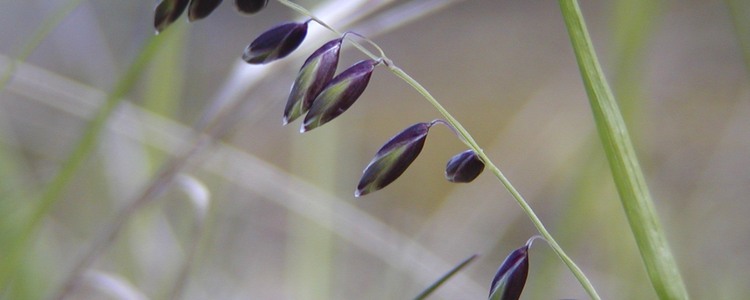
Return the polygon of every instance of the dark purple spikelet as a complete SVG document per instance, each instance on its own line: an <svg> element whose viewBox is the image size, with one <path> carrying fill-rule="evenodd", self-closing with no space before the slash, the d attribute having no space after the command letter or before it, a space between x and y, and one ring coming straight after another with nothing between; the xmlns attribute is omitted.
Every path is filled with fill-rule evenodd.
<svg viewBox="0 0 750 300"><path fill-rule="evenodd" d="M189 21L194 21L202 19L209 15L221 4L222 0L191 0L188 11L188 17Z"/></svg>
<svg viewBox="0 0 750 300"><path fill-rule="evenodd" d="M335 73L339 59L339 55L343 39L339 38L328 42L318 49L308 58L300 69L298 76L293 85L284 112L283 123L286 124L293 121L308 111L314 100L321 92L326 84L332 79Z"/></svg>
<svg viewBox="0 0 750 300"><path fill-rule="evenodd" d="M446 167L445 176L448 181L460 183L467 183L472 181L480 175L484 169L485 165L473 150L467 150L452 157L448 162Z"/></svg>
<svg viewBox="0 0 750 300"><path fill-rule="evenodd" d="M423 148L431 123L417 123L407 128L393 137L379 149L375 156L364 170L356 191L354 196L359 197L383 188L397 179L417 157Z"/></svg>
<svg viewBox="0 0 750 300"><path fill-rule="evenodd" d="M352 66L329 81L320 93L314 100L304 120L301 132L305 132L318 127L330 121L345 112L359 97L363 92L367 86L374 68L379 62L371 59L361 61Z"/></svg>
<svg viewBox="0 0 750 300"><path fill-rule="evenodd" d="M159 3L155 9L154 22L154 26L157 33L161 32L168 26L174 22L184 11L188 7L189 0L164 0Z"/></svg>
<svg viewBox="0 0 750 300"><path fill-rule="evenodd" d="M265 64L285 57L295 50L303 41L306 36L308 27L307 22L299 23L293 22L279 25L266 31L259 36L248 45L244 51L242 57L243 60L250 64Z"/></svg>
<svg viewBox="0 0 750 300"><path fill-rule="evenodd" d="M515 300L519 299L524 287L527 278L529 265L528 256L528 250L531 239L527 244L522 247L515 250L508 255L500 266L491 283L489 300Z"/></svg>
<svg viewBox="0 0 750 300"><path fill-rule="evenodd" d="M243 13L249 14L253 14L258 12L264 8L268 4L268 0L235 0L235 4L238 10Z"/></svg>

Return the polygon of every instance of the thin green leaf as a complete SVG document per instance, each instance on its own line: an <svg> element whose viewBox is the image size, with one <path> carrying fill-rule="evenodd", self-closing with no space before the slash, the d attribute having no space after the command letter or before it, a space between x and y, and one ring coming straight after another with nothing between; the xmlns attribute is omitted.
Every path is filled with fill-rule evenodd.
<svg viewBox="0 0 750 300"><path fill-rule="evenodd" d="M559 0L561 9L577 59L599 134L612 171L619 195L653 286L661 299L688 299L688 295L677 266L663 232L652 200L621 113L600 67L578 4L576 0Z"/></svg>
<svg viewBox="0 0 750 300"><path fill-rule="evenodd" d="M479 256L475 254L464 260L442 276L438 280L434 282L413 299L416 300L420 300L425 299L436 290L443 284L461 270L470 264L474 260Z"/></svg>

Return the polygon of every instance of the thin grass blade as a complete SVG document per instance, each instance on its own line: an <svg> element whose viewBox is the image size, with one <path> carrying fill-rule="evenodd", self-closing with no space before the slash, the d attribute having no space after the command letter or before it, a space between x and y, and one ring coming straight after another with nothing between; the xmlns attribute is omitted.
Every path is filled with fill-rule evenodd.
<svg viewBox="0 0 750 300"><path fill-rule="evenodd" d="M420 300L425 299L452 277L475 260L479 255L475 254L464 260L442 276L419 294L413 300Z"/></svg>
<svg viewBox="0 0 750 300"><path fill-rule="evenodd" d="M602 71L592 44L577 0L559 0L562 14L566 24L595 120L597 129L608 160L619 195L646 268L654 288L661 299L688 299L688 295L682 278L663 231L651 197L621 113Z"/></svg>

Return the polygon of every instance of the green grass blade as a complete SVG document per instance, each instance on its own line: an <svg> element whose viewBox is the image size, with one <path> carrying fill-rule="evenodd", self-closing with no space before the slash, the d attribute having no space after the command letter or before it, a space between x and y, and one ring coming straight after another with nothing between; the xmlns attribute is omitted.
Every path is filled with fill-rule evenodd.
<svg viewBox="0 0 750 300"><path fill-rule="evenodd" d="M145 91L143 95L143 107L155 113L168 117L173 117L180 113L180 102L182 99L182 91L184 90L186 70L186 51L188 24L184 22L178 22L171 25L169 29L162 32L160 35L164 35L165 40L153 60L148 69L148 74Z"/></svg>
<svg viewBox="0 0 750 300"><path fill-rule="evenodd" d="M125 73L119 80L94 118L88 125L77 144L55 177L44 189L36 200L34 208L26 223L22 226L16 234L11 245L5 245L8 254L0 263L0 287L6 287L9 281L22 261L27 248L33 239L34 234L44 218L63 193L66 185L71 181L78 170L96 147L100 134L105 127L108 118L123 98L132 88L164 39L162 36L151 36L145 43L141 51Z"/></svg>
<svg viewBox="0 0 750 300"><path fill-rule="evenodd" d="M478 257L478 255L474 254L461 262L448 272L446 273L415 297L414 300L420 300L425 299L444 283Z"/></svg>
<svg viewBox="0 0 750 300"><path fill-rule="evenodd" d="M159 34L165 38L147 69L144 85L144 91L141 97L142 107L161 116L179 120L186 77L186 46L188 38L188 24L184 22L177 22ZM164 160L164 153L143 145L148 154L146 159L141 163L143 168L150 174L157 172L159 163Z"/></svg>
<svg viewBox="0 0 750 300"><path fill-rule="evenodd" d="M621 201L653 286L661 299L688 299L688 295L674 258L665 237L652 200L622 116L599 64L578 4L576 0L560 0L560 5L592 109L600 138L604 147Z"/></svg>

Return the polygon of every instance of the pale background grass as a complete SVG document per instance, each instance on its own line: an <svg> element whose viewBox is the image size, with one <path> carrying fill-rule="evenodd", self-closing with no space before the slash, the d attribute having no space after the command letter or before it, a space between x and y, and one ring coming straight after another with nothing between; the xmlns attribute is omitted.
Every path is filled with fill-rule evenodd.
<svg viewBox="0 0 750 300"><path fill-rule="evenodd" d="M281 116L287 93L302 60L298 58L246 96L251 106L222 146L212 149L190 173L211 192L211 207L183 296L188 299L408 299L456 263L476 252L483 256L437 292L436 298L483 298L495 270L507 253L523 244L536 231L498 181L486 174L471 184L455 185L443 180L444 162L465 148L444 127L433 128L423 152L404 176L386 189L359 199L352 197L361 171L383 142L409 124L438 118L436 111L413 90L386 71L377 69L365 94L347 113L322 128L300 135L297 122L282 128ZM533 206L552 233L607 299L655 299L619 203L594 128L585 93L558 7L555 1L473 1L455 5L374 39L396 63L427 87L467 128ZM601 61L623 108L659 212L689 290L694 299L740 299L750 296L746 282L750 272L750 220L750 78L727 5L720 1L663 1L647 9L650 21L623 21L625 1L580 1ZM56 287L97 232L121 207L142 189L159 166L187 140L184 129L162 118L188 126L196 123L248 43L267 27L296 17L274 0L265 11L250 17L239 16L227 1L208 19L170 29L183 31L159 59L162 75L143 77L128 99L128 108L117 111L98 148L48 217L13 294L30 298L45 297ZM0 140L3 148L0 201L19 201L10 195L34 193L42 188L76 142L98 93L109 91L152 31L153 1L87 1L70 15L33 53L0 97ZM166 297L191 244L194 213L178 188L173 188L130 220L127 230L96 263L95 269L121 277L151 299ZM64 2L59 0L0 2L0 51L3 69L38 25ZM524 297L528 299L586 298L586 294L550 249L537 242L531 252L531 271ZM89 286L77 292L76 298L100 299L105 293ZM352 50L342 52L343 66L365 57ZM645 26L635 37L625 37L623 31ZM145 116L139 108L162 117Z"/></svg>

